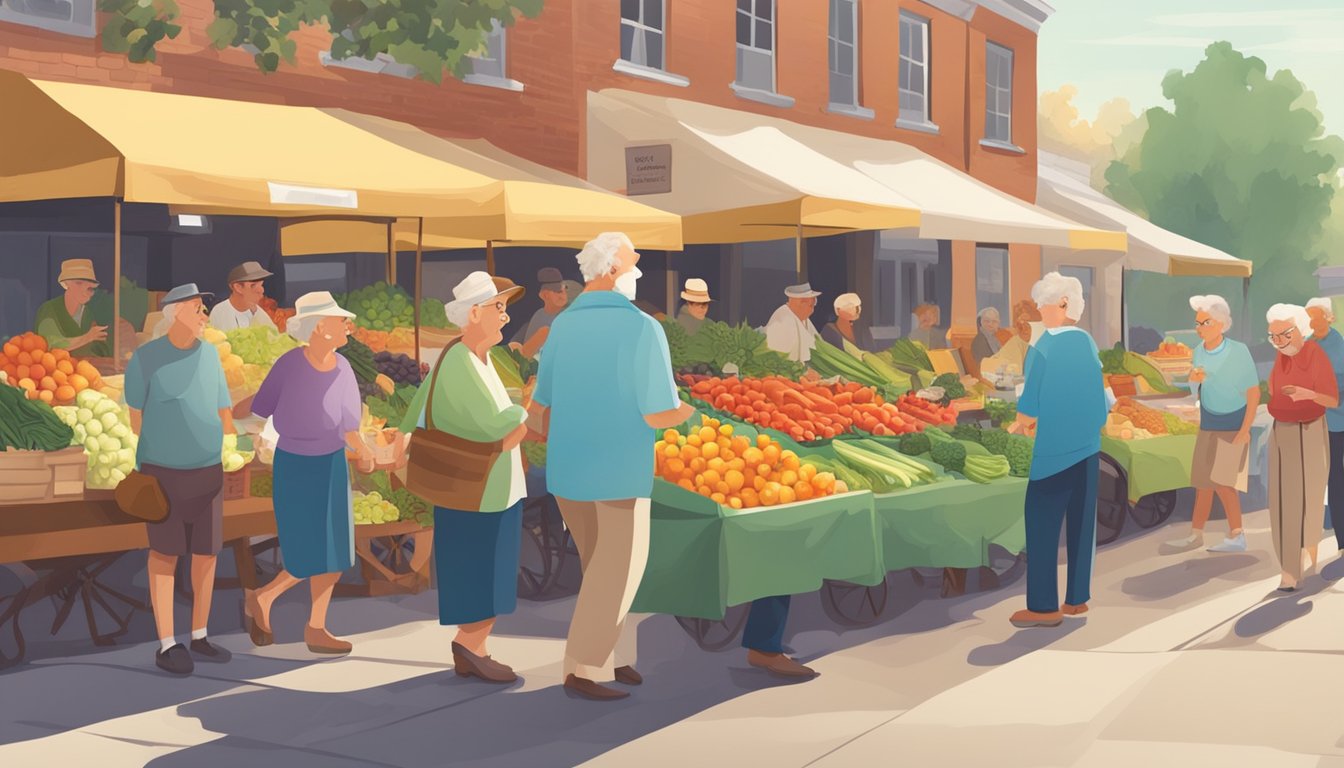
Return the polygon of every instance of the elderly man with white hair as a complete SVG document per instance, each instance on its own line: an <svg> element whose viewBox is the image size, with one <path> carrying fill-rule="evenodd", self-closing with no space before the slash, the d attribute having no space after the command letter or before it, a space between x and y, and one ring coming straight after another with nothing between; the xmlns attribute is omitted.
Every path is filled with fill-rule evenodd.
<svg viewBox="0 0 1344 768"><path fill-rule="evenodd" d="M1314 570L1316 548L1323 532L1324 498L1328 473L1329 443L1325 412L1339 405L1339 390L1335 372L1322 348L1312 340L1311 318L1304 307L1288 304L1276 304L1267 311L1269 339L1278 351L1269 379L1270 400L1267 408L1274 419L1269 446L1269 502L1275 551L1282 567L1280 591L1293 592L1305 574L1303 559L1309 559Z"/></svg>
<svg viewBox="0 0 1344 768"><path fill-rule="evenodd" d="M1232 326L1231 309L1224 298L1214 295L1192 297L1189 303L1195 314L1195 328L1202 342L1194 351L1190 387L1197 387L1201 414L1200 427L1192 459L1192 486L1197 490L1190 535L1166 544L1177 549L1190 549L1203 545L1203 529L1209 518L1215 496L1221 502L1228 521L1229 535L1223 542L1210 548L1210 553L1246 552L1247 546L1242 521L1239 493L1247 491L1250 432L1260 400L1259 380L1254 361L1246 345L1225 336Z"/></svg>
<svg viewBox="0 0 1344 768"><path fill-rule="evenodd" d="M578 548L583 576L567 642L562 675L568 692L594 700L617 700L629 695L607 683L637 685L643 680L631 665L632 643L618 651L625 623L647 562L654 463L650 431L677 427L694 415L694 408L681 402L674 379L666 336L660 324L634 306L639 257L627 235L604 232L588 243L576 257L587 287L554 322L540 365L534 395L548 438L547 482Z"/></svg>
<svg viewBox="0 0 1344 768"><path fill-rule="evenodd" d="M1025 504L1025 518L1028 560L1027 609L1013 614L1010 622L1017 627L1059 626L1064 614L1078 615L1088 611L1092 565L1095 552L1096 504L1101 430L1106 420L1108 405L1097 347L1088 333L1075 325L1085 309L1080 280L1053 272L1043 277L1032 289L1032 297L1040 309L1045 332L1028 353L1025 366L1025 382L1018 403L1018 416L1009 431L1020 434L1035 426L1036 438ZM1061 526L1066 526L1067 574L1064 609L1059 605L1057 555Z"/></svg>
<svg viewBox="0 0 1344 768"><path fill-rule="evenodd" d="M978 372L984 359L998 355L1006 339L1000 334L1001 326L1001 316L997 308L987 307L980 311L977 317L978 331L971 345L971 353Z"/></svg>
<svg viewBox="0 0 1344 768"><path fill-rule="evenodd" d="M1327 491L1327 501L1340 553L1344 556L1344 404L1327 410L1326 416L1330 448L1330 464ZM1327 298L1315 298L1308 302L1307 311L1311 318L1315 341L1326 354L1335 372L1338 388L1344 393L1344 337L1333 325L1335 321L1333 302Z"/></svg>

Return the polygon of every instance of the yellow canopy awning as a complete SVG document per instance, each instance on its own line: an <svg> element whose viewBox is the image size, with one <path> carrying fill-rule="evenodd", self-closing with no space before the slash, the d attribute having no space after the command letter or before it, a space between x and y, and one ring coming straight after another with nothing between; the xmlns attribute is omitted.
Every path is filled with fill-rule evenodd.
<svg viewBox="0 0 1344 768"><path fill-rule="evenodd" d="M799 141L781 128L782 121L692 102L608 90L588 95L588 179L597 185L623 193L627 190L626 147L670 144L672 157L671 192L643 195L639 199L683 216L683 237L687 243L729 243L794 237L802 226L804 236L858 230L918 227L920 215L914 201Z"/></svg>
<svg viewBox="0 0 1344 768"><path fill-rule="evenodd" d="M491 177L420 154L318 109L243 102L96 86L32 80L18 73L0 71L0 100L9 119L0 122L0 201L118 196L128 202L168 204L204 212L278 216L341 215L468 217L493 209L503 210L502 187Z"/></svg>

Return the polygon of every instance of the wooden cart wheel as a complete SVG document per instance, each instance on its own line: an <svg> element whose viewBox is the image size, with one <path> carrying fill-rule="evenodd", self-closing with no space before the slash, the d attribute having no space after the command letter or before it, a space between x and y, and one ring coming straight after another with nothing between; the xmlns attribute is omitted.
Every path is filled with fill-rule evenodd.
<svg viewBox="0 0 1344 768"><path fill-rule="evenodd" d="M744 628L750 608L749 603L728 608L723 619L718 621L696 618L677 616L676 620L702 650L713 652L723 650L729 647L737 640Z"/></svg>
<svg viewBox="0 0 1344 768"><path fill-rule="evenodd" d="M22 564L0 565L0 670L12 666L20 662L25 657L26 646L20 623L20 616L29 598L33 584L38 580L30 568Z"/></svg>
<svg viewBox="0 0 1344 768"><path fill-rule="evenodd" d="M1145 496L1130 508L1130 514L1139 526L1146 529L1155 527L1166 521L1174 512L1177 502L1177 494L1174 490Z"/></svg>
<svg viewBox="0 0 1344 768"><path fill-rule="evenodd" d="M1127 478L1123 470L1115 460L1103 453L1100 455L1098 484L1096 541L1098 545L1108 544L1118 539L1124 528L1126 516L1129 507Z"/></svg>
<svg viewBox="0 0 1344 768"><path fill-rule="evenodd" d="M856 627L871 626L879 621L887 606L889 591L886 579L876 586L866 586L843 581L825 580L822 590L822 606L828 616L838 624Z"/></svg>

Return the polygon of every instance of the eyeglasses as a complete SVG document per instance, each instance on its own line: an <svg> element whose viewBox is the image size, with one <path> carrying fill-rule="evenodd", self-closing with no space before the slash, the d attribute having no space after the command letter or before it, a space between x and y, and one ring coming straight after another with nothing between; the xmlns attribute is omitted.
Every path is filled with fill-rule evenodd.
<svg viewBox="0 0 1344 768"><path fill-rule="evenodd" d="M1196 328L1201 328L1210 325L1212 322L1212 318L1211 318L1196 322Z"/></svg>
<svg viewBox="0 0 1344 768"><path fill-rule="evenodd" d="M1277 343L1281 341L1285 343L1291 341L1293 334L1297 332L1297 328L1290 328L1282 333L1269 333L1268 338L1271 343Z"/></svg>

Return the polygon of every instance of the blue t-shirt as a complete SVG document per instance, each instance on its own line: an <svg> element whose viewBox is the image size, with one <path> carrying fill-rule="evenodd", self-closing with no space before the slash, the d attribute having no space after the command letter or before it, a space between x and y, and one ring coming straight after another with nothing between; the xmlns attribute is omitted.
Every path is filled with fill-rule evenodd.
<svg viewBox="0 0 1344 768"><path fill-rule="evenodd" d="M1101 450L1101 431L1105 424L1108 408L1097 347L1087 332L1074 326L1047 330L1028 352L1024 367L1025 382L1018 403L1018 411L1037 420L1036 435L1030 479L1037 480L1057 474Z"/></svg>
<svg viewBox="0 0 1344 768"><path fill-rule="evenodd" d="M1335 373L1340 392L1344 392L1344 338L1337 329L1331 328L1324 339L1317 339L1317 343L1325 353ZM1328 431L1335 432L1344 431L1344 397L1340 405L1335 408L1327 410L1326 414Z"/></svg>
<svg viewBox="0 0 1344 768"><path fill-rule="evenodd" d="M1231 430L1240 429L1247 404L1247 391L1259 388L1259 379L1254 361L1246 345L1237 341L1225 338L1213 351L1200 344L1193 352L1193 366L1205 370L1205 381L1197 386L1202 411L1214 417L1215 426L1211 426L1202 416L1201 424L1207 429L1228 429L1225 424L1232 424Z"/></svg>
<svg viewBox="0 0 1344 768"><path fill-rule="evenodd" d="M575 501L606 501L648 497L652 494L654 466L654 432L643 419L647 416L676 409L680 404L665 333L657 322L615 291L584 292L553 322L540 363L534 397L535 402L550 409L546 481L552 495Z"/></svg>
<svg viewBox="0 0 1344 768"><path fill-rule="evenodd" d="M143 414L137 453L137 465L148 464L174 469L196 469L220 464L222 460L223 426L219 411L233 406L223 370L214 347L197 340L190 349L179 349L165 336L141 346L133 355L124 378L126 403Z"/></svg>

